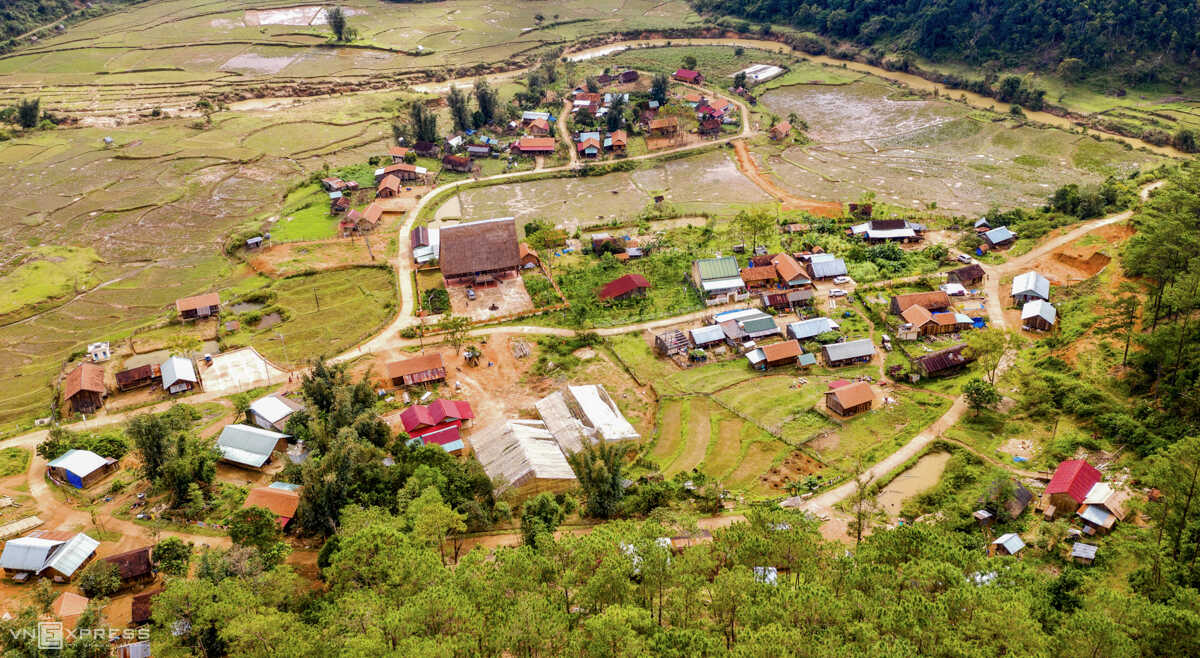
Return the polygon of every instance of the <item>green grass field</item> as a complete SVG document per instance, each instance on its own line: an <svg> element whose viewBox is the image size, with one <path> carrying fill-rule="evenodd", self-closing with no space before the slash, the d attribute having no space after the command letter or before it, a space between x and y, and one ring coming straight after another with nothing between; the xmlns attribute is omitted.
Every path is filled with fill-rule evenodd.
<svg viewBox="0 0 1200 658"><path fill-rule="evenodd" d="M92 248L58 247L44 246L29 249L22 263L14 270L0 277L0 316L87 289L99 283L93 273L100 258Z"/></svg>
<svg viewBox="0 0 1200 658"><path fill-rule="evenodd" d="M0 478L3 478L23 473L27 470L31 456L29 450L21 447L9 447L0 449Z"/></svg>

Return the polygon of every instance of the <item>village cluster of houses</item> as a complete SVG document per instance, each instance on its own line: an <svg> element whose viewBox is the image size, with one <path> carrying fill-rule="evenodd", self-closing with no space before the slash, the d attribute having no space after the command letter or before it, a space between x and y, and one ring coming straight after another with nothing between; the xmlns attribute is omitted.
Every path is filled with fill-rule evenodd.
<svg viewBox="0 0 1200 658"><path fill-rule="evenodd" d="M1035 511L1041 513L1047 522L1066 517L1075 523L1068 531L1073 540L1069 557L1073 562L1092 565L1099 547L1095 544L1082 541L1109 533L1127 517L1128 493L1105 481L1102 472L1083 459L1070 459L1059 464L1042 494L1035 504ZM1018 555L1027 545L1017 533L1007 533L994 540L989 547L989 555ZM1015 483L1006 510L1011 518L1018 517L1035 497L1020 483ZM993 513L985 508L974 512L975 519L985 528L990 528L995 518Z"/></svg>
<svg viewBox="0 0 1200 658"><path fill-rule="evenodd" d="M1030 271L1014 277L1011 288L1011 295L1013 302L1021 306L1021 321L1023 329L1031 331L1052 331L1057 323L1057 310L1050 302L1050 281L1036 271Z"/></svg>

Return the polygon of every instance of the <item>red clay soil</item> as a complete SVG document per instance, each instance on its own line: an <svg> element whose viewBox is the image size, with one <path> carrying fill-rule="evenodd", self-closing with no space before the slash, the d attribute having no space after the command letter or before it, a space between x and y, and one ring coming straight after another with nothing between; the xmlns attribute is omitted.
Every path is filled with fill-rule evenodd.
<svg viewBox="0 0 1200 658"><path fill-rule="evenodd" d="M733 144L739 168L752 181L770 195L780 200L784 211L795 210L802 210L817 216L837 218L843 216L843 207L841 203L824 201L800 197L791 194L780 187L766 175L761 172L743 140L734 140Z"/></svg>

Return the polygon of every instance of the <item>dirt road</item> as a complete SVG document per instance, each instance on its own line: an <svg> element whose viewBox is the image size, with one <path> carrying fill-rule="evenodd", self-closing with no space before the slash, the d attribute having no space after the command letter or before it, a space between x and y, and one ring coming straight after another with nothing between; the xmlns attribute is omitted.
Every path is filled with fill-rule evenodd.
<svg viewBox="0 0 1200 658"><path fill-rule="evenodd" d="M781 201L783 210L803 210L818 216L829 217L840 217L843 212L842 204L837 202L829 202L795 196L780 187L767 175L762 173L744 141L738 140L733 142L738 165L743 174L767 193Z"/></svg>

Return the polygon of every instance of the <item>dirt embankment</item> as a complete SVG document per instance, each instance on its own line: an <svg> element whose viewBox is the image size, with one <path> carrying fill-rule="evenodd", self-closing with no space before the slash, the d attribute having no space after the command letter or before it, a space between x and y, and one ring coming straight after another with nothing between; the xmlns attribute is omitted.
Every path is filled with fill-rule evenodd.
<svg viewBox="0 0 1200 658"><path fill-rule="evenodd" d="M767 175L762 173L750 152L744 141L736 139L733 144L739 168L747 177L767 193L781 201L783 210L802 210L818 216L829 217L841 217L843 213L842 203L816 200L795 196L785 190L778 185Z"/></svg>

